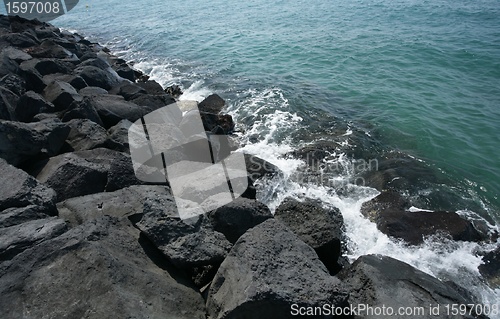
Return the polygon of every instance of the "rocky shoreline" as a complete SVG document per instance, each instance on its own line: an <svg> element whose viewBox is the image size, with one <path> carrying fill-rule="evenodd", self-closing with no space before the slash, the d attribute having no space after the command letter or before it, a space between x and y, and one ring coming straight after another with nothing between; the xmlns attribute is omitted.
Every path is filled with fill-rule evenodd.
<svg viewBox="0 0 500 319"><path fill-rule="evenodd" d="M172 114L183 115L174 103L181 93L178 87L163 88L100 45L45 23L0 15L0 273L0 318L301 318L338 318L330 309L350 309L359 305L398 307L478 303L466 289L439 280L395 259L378 255L362 256L351 265L345 257L345 238L342 214L334 207L324 207L321 202L286 198L273 215L267 206L256 200L255 181L281 174L278 168L262 159L245 154L250 185L243 196L228 204L199 217L186 220L179 219L170 186L142 182L134 175L128 142L128 129L134 121L159 108L172 104ZM408 204L395 193L387 191L363 206L363 213L388 235L404 240L409 244L419 244L424 236L441 232L455 240L488 241L488 234L454 213L407 213ZM231 134L235 127L231 116L223 113L225 101L215 94L198 103L205 130L215 134ZM485 276L498 286L498 251L485 257L492 261L483 267ZM382 317L345 311L341 317L354 318ZM237 148L236 143L220 150L222 156ZM459 318L442 314L439 318ZM426 311L426 318L436 317Z"/></svg>

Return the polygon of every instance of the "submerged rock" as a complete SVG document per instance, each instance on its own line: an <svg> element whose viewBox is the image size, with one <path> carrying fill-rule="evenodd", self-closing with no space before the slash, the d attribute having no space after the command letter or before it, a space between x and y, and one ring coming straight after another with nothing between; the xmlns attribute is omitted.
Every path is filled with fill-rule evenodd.
<svg viewBox="0 0 500 319"><path fill-rule="evenodd" d="M486 254L482 259L483 263L478 268L481 274L488 282L490 286L494 289L500 288L500 245L497 249Z"/></svg>

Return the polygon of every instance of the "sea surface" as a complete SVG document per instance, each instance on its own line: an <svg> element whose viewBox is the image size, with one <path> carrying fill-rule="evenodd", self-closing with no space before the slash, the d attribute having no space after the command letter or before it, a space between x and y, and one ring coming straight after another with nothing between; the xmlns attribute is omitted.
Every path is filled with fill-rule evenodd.
<svg viewBox="0 0 500 319"><path fill-rule="evenodd" d="M457 243L430 238L421 246L409 248L385 236L360 214L360 204L377 195L378 191L368 186L356 167L361 161L383 165L388 158L406 158L404 192L418 208L451 210L483 222L494 231L500 219L500 0L312 0L307 1L217 0L154 1L150 0L82 0L71 12L53 21L56 26L78 32L108 46L116 54L131 62L165 87L174 84L180 85L185 92L181 99L201 100L213 92L227 100L227 111L233 115L238 125L238 135L244 151L256 154L279 166L285 172L285 179L268 183L259 193L259 198L274 209L285 196L318 198L342 209L349 237L349 256L353 259L363 254L380 253L398 258L442 279L451 279L472 290L483 303L491 303L500 301L500 290L492 290L485 285L476 267L481 263L480 254L493 248L496 244ZM321 163L333 166L327 183L307 179L305 159L293 155L303 147L327 149L329 156Z"/></svg>

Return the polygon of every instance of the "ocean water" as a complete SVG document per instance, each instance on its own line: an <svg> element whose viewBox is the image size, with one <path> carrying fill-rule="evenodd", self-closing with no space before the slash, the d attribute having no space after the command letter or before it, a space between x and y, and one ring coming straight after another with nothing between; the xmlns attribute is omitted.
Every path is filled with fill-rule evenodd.
<svg viewBox="0 0 500 319"><path fill-rule="evenodd" d="M76 9L52 22L57 26L73 30L102 43L165 86L178 83L185 92L182 98L200 100L212 93L217 93L228 101L227 110L235 117L244 151L256 154L279 166L285 172L285 179L267 182L259 193L260 199L274 209L285 196L318 198L341 209L347 226L349 253L351 258L370 253L386 254L407 262L442 279L451 279L472 290L483 303L491 303L500 301L500 291L486 287L477 269L481 262L480 253L494 248L496 244L457 243L430 238L421 246L409 248L383 235L359 213L361 204L379 193L359 182L354 161L378 161L397 156L411 159L406 193L419 208L454 210L470 218L483 219L492 230L500 219L500 2L496 0L351 0L279 1L187 0L182 2L114 0L103 1L81 0ZM305 161L292 154L303 146L328 145L329 156L322 162L336 167L327 184L304 179Z"/></svg>

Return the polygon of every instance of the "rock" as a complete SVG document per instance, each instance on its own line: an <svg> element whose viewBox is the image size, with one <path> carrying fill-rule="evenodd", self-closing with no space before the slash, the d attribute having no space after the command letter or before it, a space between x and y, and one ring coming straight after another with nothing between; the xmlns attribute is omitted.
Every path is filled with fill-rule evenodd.
<svg viewBox="0 0 500 319"><path fill-rule="evenodd" d="M131 159L128 155L114 151L101 148L90 150L64 154L51 158L46 164L41 171L36 174L38 180L52 187L58 195L58 201L74 197L97 193L105 191L113 191L133 185L142 184L135 176L132 165Z"/></svg>
<svg viewBox="0 0 500 319"><path fill-rule="evenodd" d="M44 58L67 59L71 59L73 55L72 53L60 45L56 43L50 39L46 39L38 46L33 46L26 51L36 58Z"/></svg>
<svg viewBox="0 0 500 319"><path fill-rule="evenodd" d="M79 91L79 94L83 96L92 96L99 95L108 94L108 91L99 87L85 87Z"/></svg>
<svg viewBox="0 0 500 319"><path fill-rule="evenodd" d="M54 104L56 111L60 111L65 110L74 102L81 102L83 99L71 85L65 82L56 80L46 87L44 91L44 96L46 100Z"/></svg>
<svg viewBox="0 0 500 319"><path fill-rule="evenodd" d="M26 122L31 122L34 116L40 113L50 112L54 112L54 105L48 102L40 95L33 91L29 91L21 96L15 108L16 117L19 121Z"/></svg>
<svg viewBox="0 0 500 319"><path fill-rule="evenodd" d="M455 316L447 315L443 310L445 305L458 304L466 305L473 302L465 299L462 295L449 286L437 279L405 263L386 256L376 255L360 256L350 267L341 271L337 276L348 286L350 293L349 302L354 305L364 304L373 307L392 307L395 312L401 307L414 309L418 306L422 308L423 313L419 315L414 313L414 317L433 318L436 316L429 313L429 306L441 305L440 318L470 318L465 316ZM378 316L364 312L357 315L361 318L381 318Z"/></svg>
<svg viewBox="0 0 500 319"><path fill-rule="evenodd" d="M19 68L20 70L19 74L21 75L24 80L26 84L26 90L32 90L38 93L41 93L45 89L46 85L43 80L42 75L33 67L31 63L22 63Z"/></svg>
<svg viewBox="0 0 500 319"><path fill-rule="evenodd" d="M3 228L18 225L32 220L48 218L51 215L53 215L58 212L55 209L51 210L47 207L40 206L34 205L30 205L25 207L14 207L6 209L0 212L0 228Z"/></svg>
<svg viewBox="0 0 500 319"><path fill-rule="evenodd" d="M177 99L179 97L183 94L183 93L181 89L178 85L172 85L168 87L163 91L169 95Z"/></svg>
<svg viewBox="0 0 500 319"><path fill-rule="evenodd" d="M133 83L128 83L124 82L124 85L119 86L118 91L117 93L122 96L128 101L140 96L140 95L145 94L146 94L146 90L139 86Z"/></svg>
<svg viewBox="0 0 500 319"><path fill-rule="evenodd" d="M130 153L130 149L128 135L128 131L130 127L131 127L133 123L127 120L122 120L112 127L107 131L108 135L108 139L106 142L106 147L116 151Z"/></svg>
<svg viewBox="0 0 500 319"><path fill-rule="evenodd" d="M109 128L115 125L123 119L133 122L152 111L149 109L124 100L123 97L115 95L101 95L87 98L90 104L95 108L103 122L105 128Z"/></svg>
<svg viewBox="0 0 500 319"><path fill-rule="evenodd" d="M204 302L201 296L183 276L160 258L147 242L140 237L137 230L126 220L121 221L110 217L104 217L71 230L60 236L37 245L0 265L0 316L4 318L15 318L29 310L29 316L35 318L111 318L152 318L205 319Z"/></svg>
<svg viewBox="0 0 500 319"><path fill-rule="evenodd" d="M47 75L60 73L58 74L67 74L72 71L70 68L59 60L55 59L32 59L21 63L20 67L24 70L34 69L38 71L40 75L44 76Z"/></svg>
<svg viewBox="0 0 500 319"><path fill-rule="evenodd" d="M27 48L38 45L38 42L32 38L25 34L13 33L9 33L11 34L0 35L0 42L4 41L17 48Z"/></svg>
<svg viewBox="0 0 500 319"><path fill-rule="evenodd" d="M142 106L147 107L152 110L155 110L164 106L172 104L176 102L174 98L168 95L164 94L160 95L155 95L143 94L137 96L130 100L132 102L138 105Z"/></svg>
<svg viewBox="0 0 500 319"><path fill-rule="evenodd" d="M68 135L70 130L67 126L56 119L49 119L34 123L25 123L6 121L0 120L0 157L4 158L11 164L17 166L34 158L44 158L56 155L63 145Z"/></svg>
<svg viewBox="0 0 500 319"><path fill-rule="evenodd" d="M19 66L17 62L11 59L9 55L10 55L9 52L4 49L0 54L0 76L4 76L10 74L14 74L19 72Z"/></svg>
<svg viewBox="0 0 500 319"><path fill-rule="evenodd" d="M0 85L14 93L15 95L20 96L22 95L26 92L26 88L25 90L26 85L25 80L16 74L7 74L0 79Z"/></svg>
<svg viewBox="0 0 500 319"><path fill-rule="evenodd" d="M276 166L254 155L244 154L248 175L253 182L261 178L272 178L283 174L280 169Z"/></svg>
<svg viewBox="0 0 500 319"><path fill-rule="evenodd" d="M307 199L303 203L292 198L288 197L278 206L275 212L275 218L284 224L302 240L314 249L331 274L336 274L342 267L337 263L345 248L342 243L344 240L344 224L342 214L337 208L327 209L322 207L321 202Z"/></svg>
<svg viewBox="0 0 500 319"><path fill-rule="evenodd" d="M474 227L472 223L462 218L456 212L436 212L418 211L412 212L408 211L409 205L407 201L400 195L394 192L383 192L372 200L362 205L361 212L371 220L377 224L377 228L382 232L388 235L402 240L411 245L418 245L423 243L425 237L433 235L443 235L451 237L453 240L472 241L480 241L483 239L481 235Z"/></svg>
<svg viewBox="0 0 500 319"><path fill-rule="evenodd" d="M145 185L136 185L111 192L106 192L87 195L68 199L57 204L60 217L65 219L73 227L106 215L120 218L125 217L137 222L142 217L144 207L149 207L153 203L165 203L166 206L171 205L172 199L171 191L167 186Z"/></svg>
<svg viewBox="0 0 500 319"><path fill-rule="evenodd" d="M80 151L89 150L97 148L102 147L106 144L108 137L106 130L100 125L92 121L84 119L74 119L66 123L71 129L71 130L66 141L71 147L71 151Z"/></svg>
<svg viewBox="0 0 500 319"><path fill-rule="evenodd" d="M199 103L198 108L200 112L204 112L216 114L219 114L222 110L225 105L225 101L219 96L216 94L212 94Z"/></svg>
<svg viewBox="0 0 500 319"><path fill-rule="evenodd" d="M2 51L2 55L7 58L19 64L25 61L32 59L32 56L26 53L26 52L13 47L7 47Z"/></svg>
<svg viewBox="0 0 500 319"><path fill-rule="evenodd" d="M18 254L25 250L46 240L59 236L67 230L67 226L64 220L53 217L51 218L31 220L21 224L1 229L0 236L0 262L11 259Z"/></svg>
<svg viewBox="0 0 500 319"><path fill-rule="evenodd" d="M141 231L168 259L175 266L188 272L195 282L198 287L203 287L211 280L216 270L231 248L231 244L227 240L224 235L212 229L204 216L199 216L195 218L186 220L180 219L177 210L176 204L172 196L170 200L152 201L146 203L143 210L144 215L140 221L136 225Z"/></svg>
<svg viewBox="0 0 500 319"><path fill-rule="evenodd" d="M80 90L87 87L87 83L79 76L77 76L69 74L64 74L57 73L53 74L50 74L43 77L43 81L48 85L57 80L68 83L69 84L77 90Z"/></svg>
<svg viewBox="0 0 500 319"><path fill-rule="evenodd" d="M153 80L149 80L149 81L135 83L139 86L146 90L147 94L152 95L163 95L166 93L165 92L162 86L157 82Z"/></svg>
<svg viewBox="0 0 500 319"><path fill-rule="evenodd" d="M211 132L215 134L229 134L233 132L235 125L231 115L227 114L217 114L205 112L200 112L201 117L205 130Z"/></svg>
<svg viewBox="0 0 500 319"><path fill-rule="evenodd" d="M0 87L0 119L9 120L15 120L16 118L15 109L19 99L19 97L15 94L9 90L4 88Z"/></svg>
<svg viewBox="0 0 500 319"><path fill-rule="evenodd" d="M242 235L249 229L263 222L268 219L273 217L268 207L257 201L239 197L231 202L208 213L207 216L216 231L224 234L231 243L235 243L241 235Z"/></svg>
<svg viewBox="0 0 500 319"><path fill-rule="evenodd" d="M87 119L104 127L104 125L100 117L90 99L85 98L80 102L75 102L70 105L66 111L62 114L61 119L64 123L75 119Z"/></svg>
<svg viewBox="0 0 500 319"><path fill-rule="evenodd" d="M89 86L93 86L102 88L106 90L109 90L119 82L115 75L107 70L103 70L97 67L93 66L83 66L75 69L75 74L81 76Z"/></svg>
<svg viewBox="0 0 500 319"><path fill-rule="evenodd" d="M110 66L110 64L103 59L98 57L94 58L86 59L78 65L79 67L92 66L98 68L102 70L107 70Z"/></svg>
<svg viewBox="0 0 500 319"><path fill-rule="evenodd" d="M136 79L134 70L127 65L122 65L117 67L116 66L115 70L119 76L125 79L127 79L133 82L135 82Z"/></svg>
<svg viewBox="0 0 500 319"><path fill-rule="evenodd" d="M489 284L491 288L496 289L500 288L500 246L493 251L487 253L482 259L483 263L478 268L482 276L486 279Z"/></svg>
<svg viewBox="0 0 500 319"><path fill-rule="evenodd" d="M304 307L320 307L327 304L339 307L348 307L347 301L348 295L344 290L339 280L329 275L325 267L319 260L314 250L304 243L279 222L273 219L269 219L246 232L236 243L220 267L213 281L208 294L207 303L207 312L212 319L227 318L291 318L291 308L294 303Z"/></svg>
<svg viewBox="0 0 500 319"><path fill-rule="evenodd" d="M44 207L47 214L55 214L55 210L56 194L53 190L42 184L25 172L10 165L3 159L0 158L0 184L9 186L0 188L0 211L10 208L20 208L31 205Z"/></svg>

